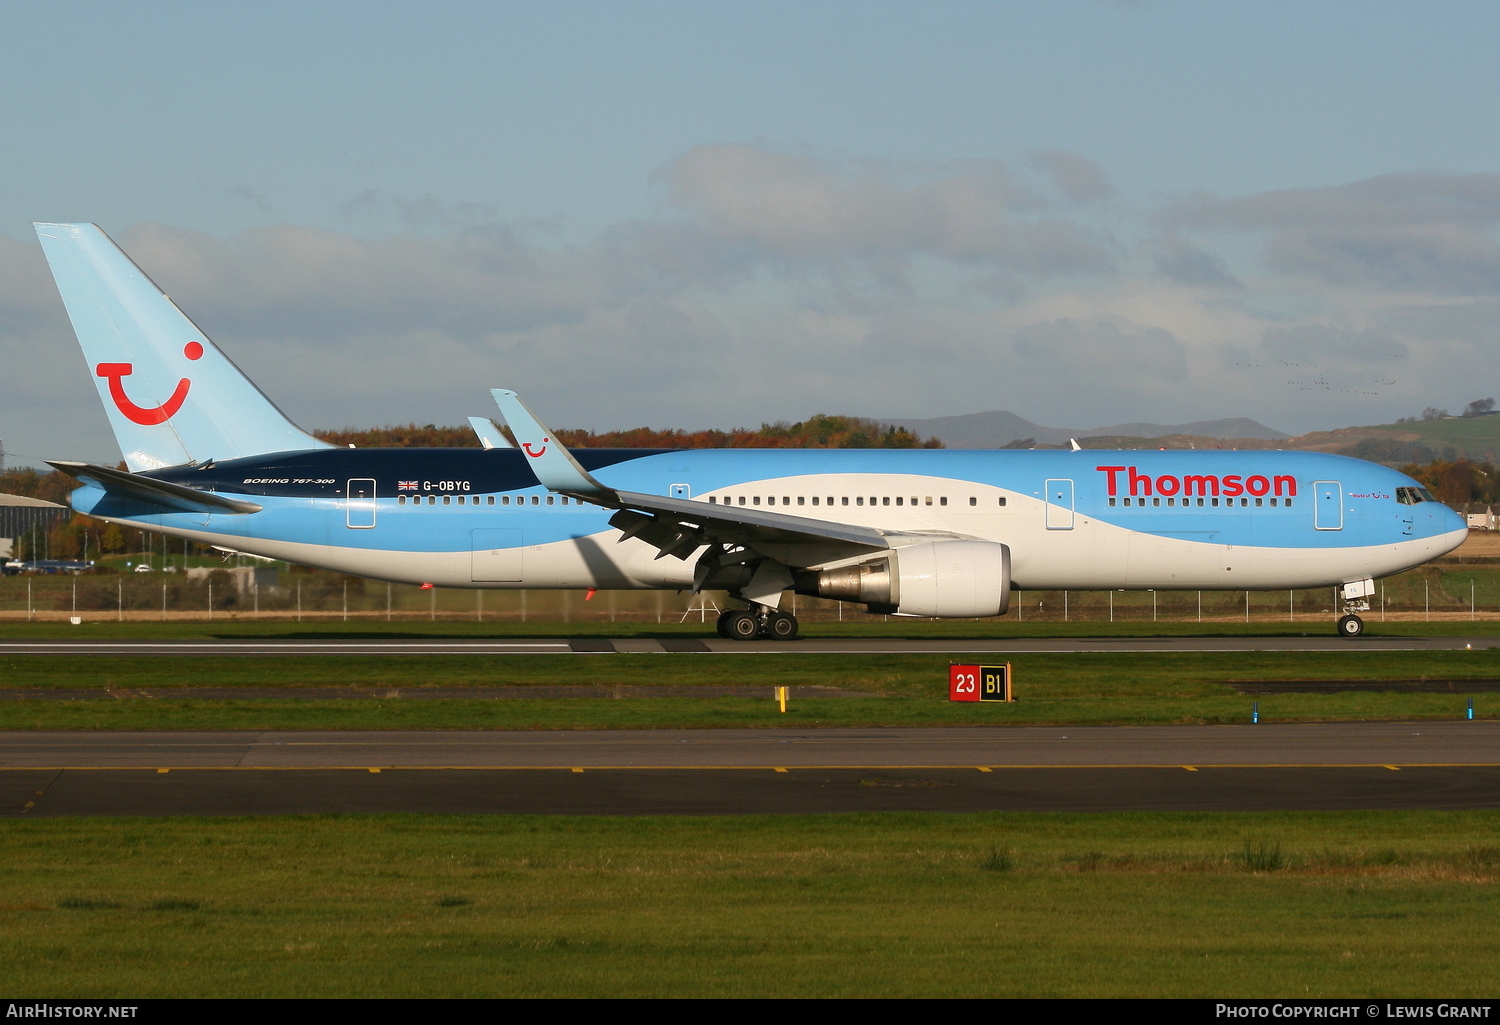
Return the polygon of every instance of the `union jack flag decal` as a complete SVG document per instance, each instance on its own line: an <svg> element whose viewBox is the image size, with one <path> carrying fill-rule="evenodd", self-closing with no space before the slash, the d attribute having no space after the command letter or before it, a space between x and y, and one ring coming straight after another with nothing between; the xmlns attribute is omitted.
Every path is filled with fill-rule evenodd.
<svg viewBox="0 0 1500 1025"><path fill-rule="evenodd" d="M408 481L397 481L399 491L414 491L419 489L419 482L414 480Z"/></svg>

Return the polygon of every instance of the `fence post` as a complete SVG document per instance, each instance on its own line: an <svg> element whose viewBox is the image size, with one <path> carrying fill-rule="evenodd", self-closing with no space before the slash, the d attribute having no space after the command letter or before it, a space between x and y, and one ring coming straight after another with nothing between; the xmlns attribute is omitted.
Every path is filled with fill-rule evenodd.
<svg viewBox="0 0 1500 1025"><path fill-rule="evenodd" d="M1382 613L1381 620L1383 624L1386 620L1386 586L1382 580L1381 589L1381 609Z"/></svg>
<svg viewBox="0 0 1500 1025"><path fill-rule="evenodd" d="M164 578L163 577L162 590L162 619L165 623L167 619L167 586Z"/></svg>
<svg viewBox="0 0 1500 1025"><path fill-rule="evenodd" d="M32 581L28 576L27 583L27 601L28 621L33 620L32 585Z"/></svg>
<svg viewBox="0 0 1500 1025"><path fill-rule="evenodd" d="M388 622L392 619L392 584L388 581L387 588L387 613L386 617Z"/></svg>
<svg viewBox="0 0 1500 1025"><path fill-rule="evenodd" d="M435 621L436 588L434 586L430 591L430 621Z"/></svg>
<svg viewBox="0 0 1500 1025"><path fill-rule="evenodd" d="M1430 581L1424 580L1424 611L1425 621L1430 622Z"/></svg>
<svg viewBox="0 0 1500 1025"><path fill-rule="evenodd" d="M207 592L208 598L208 620L211 621L213 613L213 591L212 580L210 576L208 583L208 588Z"/></svg>
<svg viewBox="0 0 1500 1025"><path fill-rule="evenodd" d="M76 616L77 610L77 583L76 578L72 581L71 596L71 614Z"/></svg>
<svg viewBox="0 0 1500 1025"><path fill-rule="evenodd" d="M117 621L123 621L123 577L117 581Z"/></svg>
<svg viewBox="0 0 1500 1025"><path fill-rule="evenodd" d="M1201 625L1202 619L1202 593L1200 589L1197 593L1197 620Z"/></svg>
<svg viewBox="0 0 1500 1025"><path fill-rule="evenodd" d="M296 606L297 610L297 621L302 622L302 589L300 577L297 582Z"/></svg>
<svg viewBox="0 0 1500 1025"><path fill-rule="evenodd" d="M476 589L476 621L482 621L482 601L483 591L479 589Z"/></svg>
<svg viewBox="0 0 1500 1025"><path fill-rule="evenodd" d="M523 623L527 621L528 601L528 593L526 589L522 589L521 594L521 620Z"/></svg>
<svg viewBox="0 0 1500 1025"><path fill-rule="evenodd" d="M347 622L348 612L347 587L347 580L343 580L343 603L342 618L344 622Z"/></svg>
<svg viewBox="0 0 1500 1025"><path fill-rule="evenodd" d="M1250 622L1250 591L1247 589L1245 593L1245 620L1247 624Z"/></svg>
<svg viewBox="0 0 1500 1025"><path fill-rule="evenodd" d="M1069 621L1068 591L1065 588L1064 593L1064 604L1065 622Z"/></svg>
<svg viewBox="0 0 1500 1025"><path fill-rule="evenodd" d="M1153 623L1157 622L1157 592L1153 588L1152 592L1153 612Z"/></svg>
<svg viewBox="0 0 1500 1025"><path fill-rule="evenodd" d="M1289 588L1289 622L1294 621L1294 591Z"/></svg>
<svg viewBox="0 0 1500 1025"><path fill-rule="evenodd" d="M1107 592L1108 596L1109 618L1109 622L1113 623L1113 589L1112 591Z"/></svg>

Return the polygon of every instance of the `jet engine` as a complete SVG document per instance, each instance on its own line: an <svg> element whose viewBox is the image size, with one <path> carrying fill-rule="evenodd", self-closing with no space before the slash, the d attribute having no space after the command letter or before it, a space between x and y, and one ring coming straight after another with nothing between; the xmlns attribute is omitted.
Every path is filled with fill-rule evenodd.
<svg viewBox="0 0 1500 1025"><path fill-rule="evenodd" d="M946 540L903 546L876 559L855 565L801 575L798 592L831 599L865 603L871 613L894 613L926 617L968 618L1004 615L1008 608L1010 593L1010 553L1007 545L983 541Z"/></svg>

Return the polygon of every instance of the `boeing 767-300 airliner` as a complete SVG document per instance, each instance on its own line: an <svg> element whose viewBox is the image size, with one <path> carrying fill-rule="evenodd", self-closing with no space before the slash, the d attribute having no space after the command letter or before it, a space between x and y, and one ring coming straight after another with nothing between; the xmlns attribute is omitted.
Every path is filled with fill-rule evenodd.
<svg viewBox="0 0 1500 1025"><path fill-rule="evenodd" d="M1409 477L1378 464L1321 453L1270 451L675 450L565 449L513 391L492 391L518 447L481 418L472 418L484 447L471 449L346 449L324 443L295 426L96 225L41 223L35 226L128 469L59 460L51 464L81 482L69 502L84 515L236 551L385 580L471 588L724 590L748 606L721 615L719 632L740 640L795 637L798 623L781 605L785 591L862 604L871 612L928 617L986 617L1006 614L1012 589L1342 589L1341 634L1358 637L1376 578L1410 569L1455 549L1467 535L1464 521Z"/></svg>

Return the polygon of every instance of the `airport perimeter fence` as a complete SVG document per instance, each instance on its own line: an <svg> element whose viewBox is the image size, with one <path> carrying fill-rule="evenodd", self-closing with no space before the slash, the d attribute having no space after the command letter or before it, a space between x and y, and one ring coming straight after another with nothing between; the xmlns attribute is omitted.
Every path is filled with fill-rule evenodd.
<svg viewBox="0 0 1500 1025"><path fill-rule="evenodd" d="M462 621L521 623L712 623L719 611L738 605L722 592L599 591L590 598L582 591L427 588L305 570L236 568L175 573L82 573L75 575L25 575L0 578L0 621L120 620ZM1007 622L1327 622L1341 613L1334 588L1289 591L1015 591ZM1367 621L1500 619L1500 566L1429 566L1378 582ZM858 606L788 594L784 605L805 622L868 622L875 619Z"/></svg>

